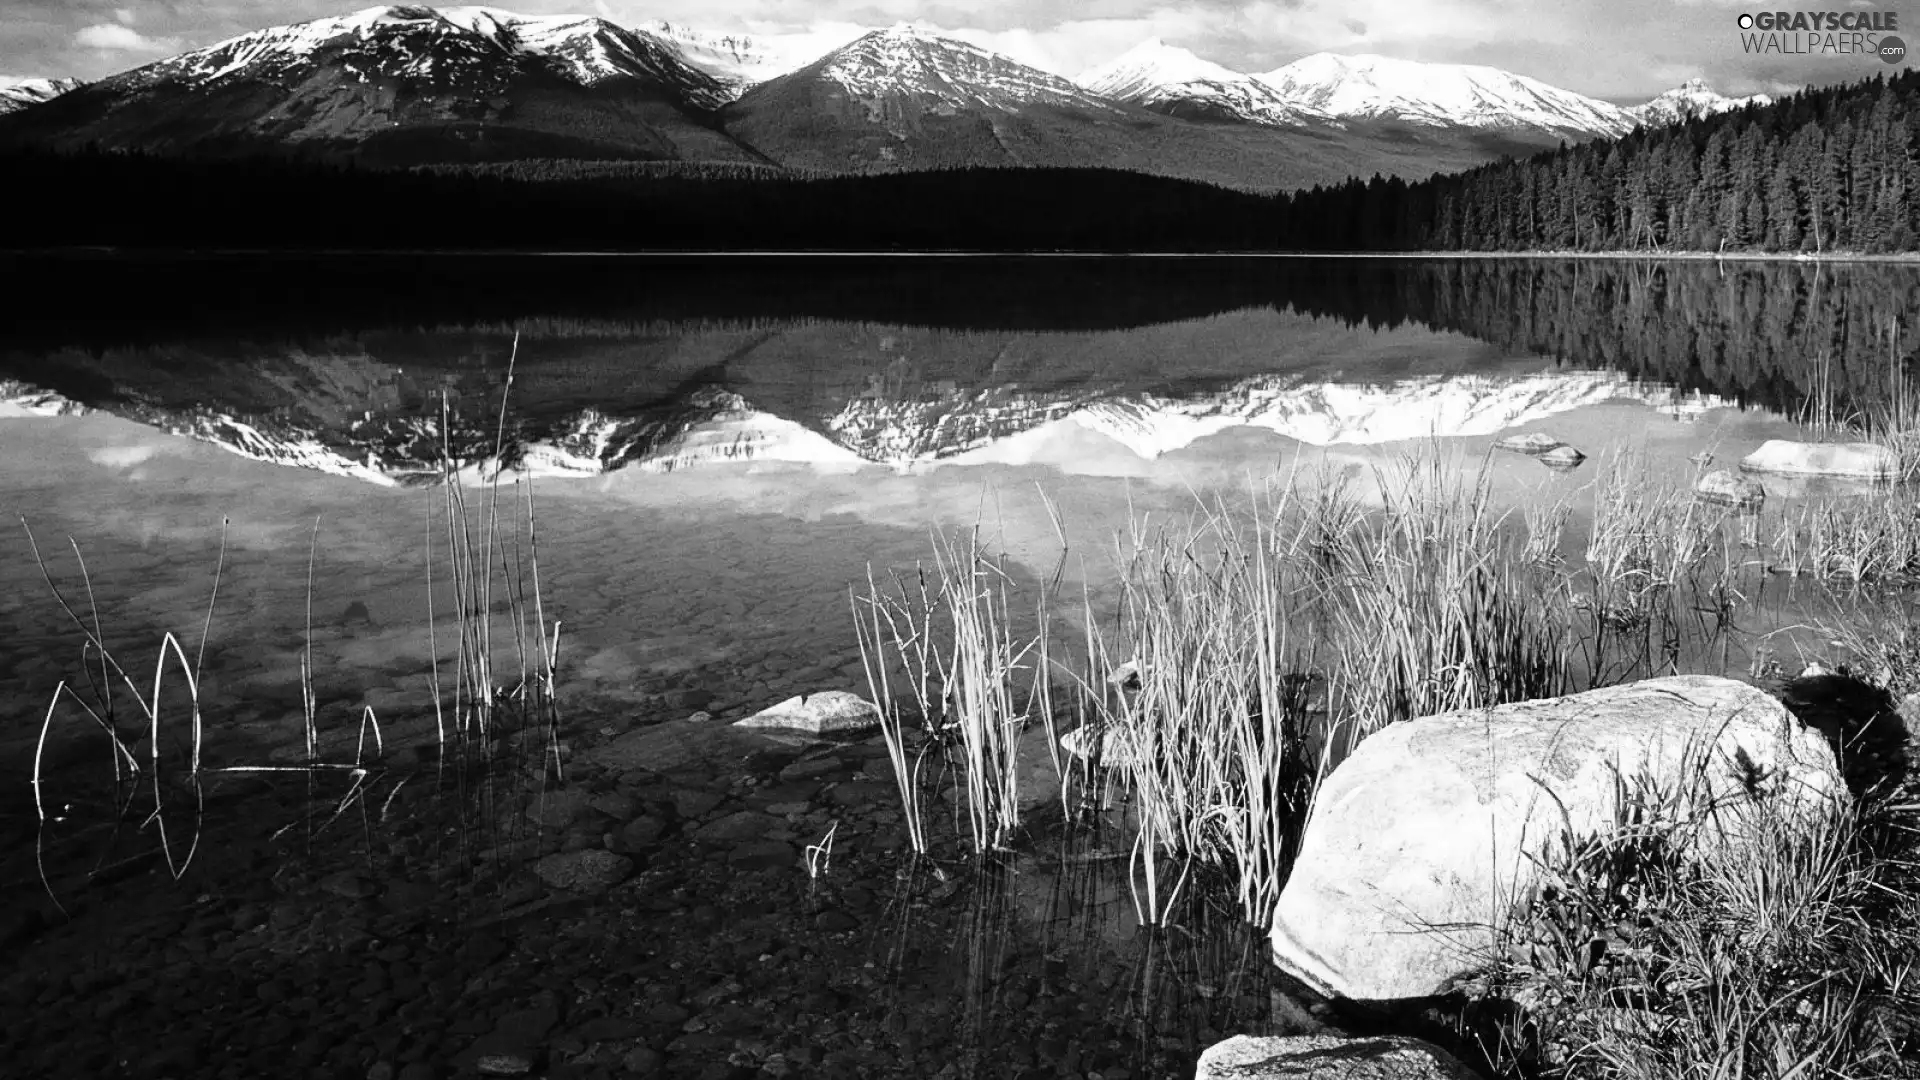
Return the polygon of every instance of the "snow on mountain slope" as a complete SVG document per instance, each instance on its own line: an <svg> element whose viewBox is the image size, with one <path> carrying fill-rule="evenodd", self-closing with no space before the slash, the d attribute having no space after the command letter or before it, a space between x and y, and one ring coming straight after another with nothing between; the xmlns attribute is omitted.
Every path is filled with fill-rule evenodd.
<svg viewBox="0 0 1920 1080"><path fill-rule="evenodd" d="M438 74L437 67L479 60L491 51L477 41L461 41L471 34L429 7L372 7L348 14L257 30L151 64L112 80L157 82L172 79L205 83L241 73L264 75L313 61L318 53L330 47L381 47L400 63L387 74L420 77ZM457 43L462 54L478 50L477 55L447 55L439 49Z"/></svg>
<svg viewBox="0 0 1920 1080"><path fill-rule="evenodd" d="M858 455L799 423L755 408L738 394L715 386L695 390L653 415L620 417L589 408L555 420L534 437L515 441L504 459L493 454L464 461L454 472L459 482L472 484L525 477L584 478L624 469L661 473L683 469L760 462L790 462L837 470L863 465ZM406 460L388 460L384 471L409 480L434 479L436 470Z"/></svg>
<svg viewBox="0 0 1920 1080"><path fill-rule="evenodd" d="M1092 387L1043 395L1011 389L899 400L856 399L825 422L834 439L864 459L903 468L951 459L990 460L999 446L1043 425L1069 422L1110 437L1144 459L1154 459L1220 432L1243 427L1261 428L1313 445L1368 444L1431 437L1486 436L1573 409L1613 400L1635 400L1667 412L1720 406L1719 400L1642 384L1621 373L1572 372L1515 377L1439 376L1386 383L1311 382L1279 375L1245 379L1213 392L1178 397L1156 394L1111 394Z"/></svg>
<svg viewBox="0 0 1920 1080"><path fill-rule="evenodd" d="M1716 398L1643 384L1622 373L1574 371L1517 375L1434 376L1373 383L1310 381L1299 376L1263 375L1188 394L1124 393L1090 384L1042 392L1012 387L931 386L899 398L862 393L830 415L778 415L721 386L709 385L626 415L589 408L566 412L522 429L508 429L504 451L496 450L496 430L482 417L477 428L456 418L450 434L442 436L439 418L403 412L369 412L342 423L212 407L114 406L110 411L156 428L209 442L254 460L314 469L386 486L433 483L441 479L440 446L455 446L455 474L463 483L516 476L589 477L624 469L659 472L775 461L840 472L878 463L901 469L1018 457L1021 438L1048 425L1069 424L1104 437L1149 461L1230 429L1255 427L1312 445L1369 444L1426 438L1487 436L1578 408L1613 401L1636 401L1683 419L1726 403ZM76 403L20 381L0 381L0 416L59 415L88 411Z"/></svg>
<svg viewBox="0 0 1920 1080"><path fill-rule="evenodd" d="M69 149L92 145L167 154L300 152L382 166L553 158L746 162L757 158L712 123L712 115L732 94L723 82L685 63L674 43L590 17L525 17L495 8L387 6L257 31L84 85L46 104L3 118L0 142Z"/></svg>
<svg viewBox="0 0 1920 1080"><path fill-rule="evenodd" d="M732 95L719 83L691 77L697 70L688 65L676 44L654 35L622 27L602 19L567 16L530 17L485 7L444 8L441 14L450 21L496 41L511 50L545 59L583 86L591 86L605 79L638 76L685 88L696 104L715 109Z"/></svg>
<svg viewBox="0 0 1920 1080"><path fill-rule="evenodd" d="M1097 403L1075 414L1073 419L1126 445L1144 458L1155 458L1231 427L1252 426L1312 445L1369 444L1432 437L1487 436L1572 409L1618 399L1637 400L1656 407L1672 406L1683 397L1677 391L1640 384L1620 373L1574 372L1507 379L1484 376L1429 377L1388 384L1303 383L1275 376L1248 380L1222 393L1184 401L1154 396Z"/></svg>
<svg viewBox="0 0 1920 1080"><path fill-rule="evenodd" d="M0 114L12 112L55 98L81 85L80 80L71 78L52 79L46 78L22 78L0 75Z"/></svg>
<svg viewBox="0 0 1920 1080"><path fill-rule="evenodd" d="M1163 87L1196 82L1230 82L1250 78L1243 74L1202 59L1188 50L1167 45L1157 37L1143 42L1112 60L1084 72L1073 81L1091 91L1121 100L1137 100Z"/></svg>
<svg viewBox="0 0 1920 1080"><path fill-rule="evenodd" d="M661 20L644 24L641 29L676 46L683 60L719 80L735 98L752 85L795 71L858 37L863 31L857 28L775 35L722 34Z"/></svg>
<svg viewBox="0 0 1920 1080"><path fill-rule="evenodd" d="M876 103L890 96L905 95L958 107L1016 108L1037 102L1098 111L1115 111L1114 103L1061 78L980 47L904 25L868 33L799 71L842 86L854 98Z"/></svg>
<svg viewBox="0 0 1920 1080"><path fill-rule="evenodd" d="M317 434L297 429L270 431L234 417L213 413L196 413L183 416L161 427L171 433L198 439L247 458L279 464L306 468L361 480L383 486L395 486L398 482L371 453L365 460L356 460L325 444Z"/></svg>
<svg viewBox="0 0 1920 1080"><path fill-rule="evenodd" d="M797 422L753 408L739 395L723 392L716 396L718 408L708 419L688 427L657 443L647 456L635 462L635 467L647 472L666 472L711 465L774 461L800 463L836 469L856 468L866 463L860 455Z"/></svg>
<svg viewBox="0 0 1920 1080"><path fill-rule="evenodd" d="M1643 104L1626 108L1624 112L1639 123L1651 127L1676 124L1754 105L1768 105L1774 100L1767 94L1736 98L1725 96L1714 91L1701 79L1696 78L1663 93Z"/></svg>
<svg viewBox="0 0 1920 1080"><path fill-rule="evenodd" d="M0 378L0 418L39 417L82 415L92 410L56 392L13 379Z"/></svg>
<svg viewBox="0 0 1920 1080"><path fill-rule="evenodd" d="M323 55L343 53L361 80L376 74L395 79L457 85L474 81L499 81L501 66L539 66L582 87L619 77L638 78L673 86L701 107L718 107L729 95L724 84L688 65L671 42L596 18L568 16L529 17L489 7L382 6L302 23L263 29L150 65L134 73L148 82L175 79L203 83L239 76L270 76L319 62Z"/></svg>
<svg viewBox="0 0 1920 1080"><path fill-rule="evenodd" d="M1415 62L1372 55L1316 54L1256 77L1297 107L1317 110L1340 118L1397 120L1413 124L1498 129L1528 128L1584 136L1621 134L1632 129L1636 122L1619 107L1492 67Z"/></svg>
<svg viewBox="0 0 1920 1080"><path fill-rule="evenodd" d="M1158 39L1151 39L1108 62L1083 73L1074 81L1093 93L1175 115L1279 125L1331 122L1329 114L1294 103L1263 81L1200 58L1188 50L1167 45Z"/></svg>

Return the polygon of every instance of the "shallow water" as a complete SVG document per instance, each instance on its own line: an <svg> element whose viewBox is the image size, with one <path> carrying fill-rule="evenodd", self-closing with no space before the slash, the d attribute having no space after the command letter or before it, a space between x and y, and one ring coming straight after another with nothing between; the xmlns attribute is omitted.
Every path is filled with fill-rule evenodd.
<svg viewBox="0 0 1920 1080"><path fill-rule="evenodd" d="M1052 268L696 267L488 267L482 297L426 287L415 311L339 269L241 267L174 266L165 285L86 328L36 320L0 352L0 378L15 380L0 431L0 502L27 525L0 538L0 756L9 785L22 776L60 680L84 680L82 637L56 603L43 571L145 688L170 632L203 672L198 694L220 763L286 761L303 753L299 672L309 654L324 747L348 755L368 706L399 745L433 740L433 658L451 659L445 491L417 484L443 435L469 468L508 467L498 516L517 567L536 521L540 616L560 634L556 689L570 722L645 727L701 710L731 720L799 692L865 686L847 595L866 575L926 560L933 532L976 527L1027 584L1062 570L1068 589L1110 587L1115 539L1135 521L1180 524L1215 496L1234 503L1275 475L1312 487L1343 477L1376 506L1409 455L1437 458L1456 476L1487 472L1497 507L1518 511L1564 497L1574 508L1568 536L1583 535L1596 478L1627 454L1652 478L1690 484L1703 454L1728 467L1766 440L1805 433L1794 417L1824 388L1837 409L1866 407L1911 338L1917 275L1910 268L1516 263L1376 265L1348 260L1324 265ZM1006 929L985 936L1020 969L1069 953L1092 965L1151 964L1112 884L1080 907L1107 912L1102 946L1031 938L1055 917L975 916ZM1735 647L1695 662L1745 673L1765 632L1825 614L1778 587L1753 602ZM1544 430L1589 455L1571 473L1489 448L1495 435ZM125 284L126 264L7 265L23 291L96 280ZM1842 482L1768 480L1769 511L1863 490ZM501 689L523 678L521 655L502 620L493 645ZM1259 1027L1265 984L1226 996L1232 1023ZM949 954L934 997L981 982ZM1175 1026L1180 1057L1227 1019ZM161 699L170 725L186 712L179 679L170 675ZM1004 893L1016 912L1046 887L1029 874ZM1139 968L1130 1006L1154 1014L1152 978ZM1813 365L1810 343L1839 327L1846 345ZM907 950L930 950L948 928L899 934ZM1168 1060L1158 1043L1139 1056L1104 1050L1106 1062ZM1258 957L1223 960L1224 979L1259 969ZM188 310L193 281L223 291ZM69 702L54 730L85 726ZM1088 1009L1115 988L1088 983Z"/></svg>

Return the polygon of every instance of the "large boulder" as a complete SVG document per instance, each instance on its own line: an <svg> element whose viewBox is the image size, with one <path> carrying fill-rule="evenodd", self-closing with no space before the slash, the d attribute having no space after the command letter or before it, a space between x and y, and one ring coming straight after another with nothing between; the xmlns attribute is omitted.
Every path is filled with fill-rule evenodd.
<svg viewBox="0 0 1920 1080"><path fill-rule="evenodd" d="M1290 879L1278 901L1272 933L1276 961L1283 970L1330 996L1380 1002L1442 994L1495 955L1497 922L1533 885L1535 863L1566 830L1582 836L1608 832L1617 819L1619 779L1643 776L1669 788L1683 784L1718 807L1701 832L1740 844L1742 810L1765 800L1784 813L1812 816L1848 795L1832 751L1820 734L1800 723L1772 696L1743 682L1682 675L1551 699L1428 717L1392 725L1366 739L1323 782Z"/></svg>
<svg viewBox="0 0 1920 1080"><path fill-rule="evenodd" d="M1198 1062L1195 1080L1478 1080L1476 1074L1438 1046L1411 1037L1398 1035L1350 1038L1327 1034L1284 1037L1235 1036L1206 1049Z"/></svg>
<svg viewBox="0 0 1920 1080"><path fill-rule="evenodd" d="M1891 448L1868 442L1842 443L1808 443L1777 439L1768 441L1741 461L1741 468L1752 471L1792 475L1832 476L1868 479L1892 479L1901 474L1900 456Z"/></svg>

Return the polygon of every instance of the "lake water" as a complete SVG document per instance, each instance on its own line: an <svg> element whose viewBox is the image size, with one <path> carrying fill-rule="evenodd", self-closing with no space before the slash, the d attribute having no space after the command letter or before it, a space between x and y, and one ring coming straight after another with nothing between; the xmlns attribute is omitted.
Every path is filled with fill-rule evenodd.
<svg viewBox="0 0 1920 1080"><path fill-rule="evenodd" d="M1115 538L1137 520L1179 523L1217 493L1231 500L1270 477L1349 478L1376 503L1375 479L1414 452L1487 475L1503 508L1569 501L1577 537L1597 478L1627 455L1647 474L1689 484L1707 454L1727 468L1768 439L1801 436L1810 408L1842 416L1874 409L1920 339L1920 269L1906 265L1508 260L675 259L162 259L105 256L0 260L14 325L0 342L0 503L25 524L0 537L0 777L18 792L57 683L83 677L81 636L56 603L43 571L144 682L169 631L199 660L210 741L220 762L287 761L302 750L300 664L310 654L318 719L333 749L351 743L367 706L403 741L431 735L432 657L452 649L426 627L433 558L445 558L445 492L433 482L444 449L473 477L504 468L501 522L523 551L531 497L544 622L561 626L557 690L567 715L643 727L703 710L729 721L799 692L865 688L847 593L868 574L925 560L934 533L976 527L1027 582L1051 574L1066 540L1068 585L1108 583ZM1723 667L1744 674L1767 631L1807 620L1810 610L1789 597L1755 605ZM1498 435L1544 431L1588 455L1567 473L1488 448ZM1844 482L1767 480L1770 513L1813 499L1897 497ZM1177 1058L1209 1029L1197 1023L1151 1053ZM33 808L10 794L6 809L16 827Z"/></svg>

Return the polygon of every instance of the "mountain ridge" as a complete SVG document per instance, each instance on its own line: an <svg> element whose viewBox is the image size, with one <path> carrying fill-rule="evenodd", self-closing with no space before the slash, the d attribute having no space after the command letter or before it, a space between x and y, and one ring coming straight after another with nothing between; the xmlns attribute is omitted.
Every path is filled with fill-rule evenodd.
<svg viewBox="0 0 1920 1080"><path fill-rule="evenodd" d="M171 154L293 153L384 166L463 164L553 158L771 165L838 174L973 166L1112 167L1262 192L1327 185L1377 173L1414 179L1552 147L1744 105L1692 83L1628 110L1494 68L1319 53L1261 75L1239 73L1153 38L1072 81L974 44L907 24L867 32L802 64L800 57L822 37L721 35L664 21L633 29L593 16L525 16L486 6L427 7L381 6L251 32L78 87L0 120L0 146L128 149Z"/></svg>
<svg viewBox="0 0 1920 1080"><path fill-rule="evenodd" d="M1177 116L1229 120L1283 126L1340 125L1332 115L1290 100L1257 77L1236 72L1153 38L1080 75L1075 81L1097 94Z"/></svg>
<svg viewBox="0 0 1920 1080"><path fill-rule="evenodd" d="M81 80L73 78L52 78L0 76L0 116L51 100L82 85Z"/></svg>
<svg viewBox="0 0 1920 1080"><path fill-rule="evenodd" d="M234 153L293 149L390 165L547 156L752 162L758 157L711 127L710 112L729 97L724 83L685 63L672 43L594 18L524 17L492 8L387 6L255 31L108 77L6 118L0 140L70 149L90 143L170 153Z"/></svg>
<svg viewBox="0 0 1920 1080"><path fill-rule="evenodd" d="M1764 93L1734 98L1717 93L1702 79L1694 77L1640 105L1627 107L1623 110L1641 124L1652 126L1672 125L1750 106L1762 106L1773 103L1774 98Z"/></svg>
<svg viewBox="0 0 1920 1080"><path fill-rule="evenodd" d="M455 417L453 471L465 482L508 474L584 478L628 468L651 472L758 461L798 462L839 468L873 466L904 470L993 458L993 448L1049 424L1069 422L1112 439L1144 460L1154 460L1232 428L1255 428L1315 446L1365 445L1419 438L1486 437L1584 406L1628 399L1663 411L1724 406L1720 399L1645 384L1618 372L1575 371L1512 375L1414 376L1377 383L1278 375L1249 376L1208 391L1118 391L1093 385L1040 392L1008 386L985 392L937 385L910 397L859 395L828 415L783 415L719 384L702 384L640 412L619 416L592 405L549 418L534 428L512 427L498 449L488 419ZM398 413L399 399L382 395L379 408L331 425L316 416L300 420L276 411L244 412L207 404L177 410L139 402L89 405L16 379L0 379L0 409L44 416L106 411L256 460L311 469L383 486L430 484L440 479L438 418Z"/></svg>

